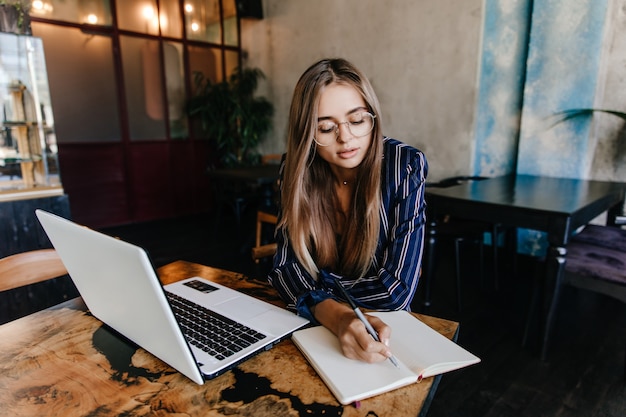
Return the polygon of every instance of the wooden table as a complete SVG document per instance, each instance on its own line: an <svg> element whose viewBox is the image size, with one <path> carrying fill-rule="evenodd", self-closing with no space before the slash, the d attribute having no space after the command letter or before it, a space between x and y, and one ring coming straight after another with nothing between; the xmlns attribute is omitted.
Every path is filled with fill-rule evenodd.
<svg viewBox="0 0 626 417"><path fill-rule="evenodd" d="M614 223L615 216L623 210L626 183L622 183L523 175L508 175L464 184L447 188L426 188L426 197L431 215L429 233L430 254L434 253L437 237L437 219L444 215L546 232L549 247L546 256L546 272L543 281L543 296L547 301L548 307L542 319L543 337L541 344L541 357L546 358L550 334L553 324L562 284L568 241L576 229L586 224L606 211L609 211L608 224ZM427 297L430 277L426 277Z"/></svg>
<svg viewBox="0 0 626 417"><path fill-rule="evenodd" d="M0 326L0 408L2 415L13 416L154 416L194 415L209 416L295 416L300 415L323 416L417 416L424 407L434 382L433 378L360 402L360 407L340 405L291 341L287 340L241 364L237 368L201 385L196 384L142 349L137 347L109 329L87 312L79 298ZM267 284L249 279L240 274L182 261L178 261L158 269L159 275L164 284L193 276L200 276L237 289L280 306L284 306L273 289ZM451 339L458 330L458 323L426 316L418 315L425 323Z"/></svg>

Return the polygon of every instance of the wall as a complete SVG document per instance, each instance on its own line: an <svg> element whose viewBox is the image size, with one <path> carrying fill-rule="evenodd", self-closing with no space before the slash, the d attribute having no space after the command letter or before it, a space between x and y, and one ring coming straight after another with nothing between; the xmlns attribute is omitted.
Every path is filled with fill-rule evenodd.
<svg viewBox="0 0 626 417"><path fill-rule="evenodd" d="M617 181L624 181L626 177L626 135L623 121L613 116L598 114L592 117L578 117L562 123L555 124L561 111L580 108L599 108L626 111L626 80L624 76L626 65L626 41L624 35L626 28L626 0L534 0L524 92L516 172L526 174ZM518 235L518 247L522 253L542 255L546 247L545 234L529 230L519 230ZM593 223L605 223L605 217L601 216Z"/></svg>
<svg viewBox="0 0 626 417"><path fill-rule="evenodd" d="M423 1L397 0L390 6L374 0L321 0L316 2L264 0L265 20L245 21L243 27L243 46L249 53L247 65L261 67L268 75L267 91L277 109L272 140L265 144L265 149L273 152L284 149L284 132L291 93L298 76L313 61L326 56L343 56L353 61L369 75L382 103L386 125L384 132L424 150L430 163L430 180L465 173L493 176L515 172L539 175L624 181L626 177L626 130L622 121L612 116L600 115L553 126L554 114L563 110L584 107L608 108L624 111L626 54L626 0L521 0ZM543 234L522 229L517 240L523 253L541 254L545 245Z"/></svg>
<svg viewBox="0 0 626 417"><path fill-rule="evenodd" d="M576 178L590 177L590 170L594 141L590 134L590 119L580 119L552 126L555 113L569 109L594 107L596 92L599 87L602 46L604 42L605 26L608 0L589 0L561 1L535 0L534 5L525 90L518 161L518 172L526 174Z"/></svg>
<svg viewBox="0 0 626 417"><path fill-rule="evenodd" d="M554 125L556 113L564 110L580 108L596 108L626 111L626 36L626 0L586 0L564 1L535 0L527 82L525 90L518 163L518 171L522 173L601 180L626 181L626 135L623 121L613 116L598 114L592 117L582 117Z"/></svg>
<svg viewBox="0 0 626 417"><path fill-rule="evenodd" d="M626 88L626 0L475 0L460 2L395 0L391 6L375 0L321 0L316 2L264 0L264 20L243 20L242 44L248 55L246 65L258 66L266 72L269 80L262 91L276 104L275 126L270 139L261 147L266 153L284 150L284 135L292 89L302 71L313 61L326 56L343 56L353 61L369 75L381 99L386 123L385 133L425 150L430 163L430 180L465 173L497 175L516 172L622 181L626 176L626 133L622 121L614 117L599 114L590 119L552 126L556 112L577 107L598 107L625 111Z"/></svg>
<svg viewBox="0 0 626 417"><path fill-rule="evenodd" d="M526 77L526 64L533 0L520 0L513 2L506 0L485 0L485 6L482 41L481 62L479 77L479 90L476 111L474 174L485 176L494 176L510 174L516 171L517 153L524 85Z"/></svg>
<svg viewBox="0 0 626 417"><path fill-rule="evenodd" d="M602 52L599 89L596 95L595 106L599 108L612 109L626 112L626 0L613 0L609 2L607 13L607 22ZM626 181L626 131L625 124L621 119L607 115L597 114L594 118L592 132L595 148L590 169L590 177L601 180L611 180Z"/></svg>
<svg viewBox="0 0 626 417"><path fill-rule="evenodd" d="M396 0L392 2L373 0L335 0L298 1L264 0L264 20L245 19L242 24L242 45L248 56L245 65L262 68L267 77L267 84L258 91L274 103L276 112L271 139L262 145L262 152L276 152L284 150L287 115L293 89L298 78L307 67L320 58L340 56L352 61L368 75L380 99L385 123L384 133L418 147L426 153L430 166L429 180L472 172L474 113L477 97L477 81L483 1L479 0Z"/></svg>

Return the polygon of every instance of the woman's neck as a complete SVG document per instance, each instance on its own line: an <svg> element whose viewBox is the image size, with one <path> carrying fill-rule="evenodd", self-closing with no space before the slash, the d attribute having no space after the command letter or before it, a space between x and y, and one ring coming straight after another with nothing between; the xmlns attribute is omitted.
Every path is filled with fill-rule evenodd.
<svg viewBox="0 0 626 417"><path fill-rule="evenodd" d="M348 169L340 168L335 166L331 166L331 169L335 178L336 185L345 186L352 185L356 182L357 172L356 168L352 169Z"/></svg>

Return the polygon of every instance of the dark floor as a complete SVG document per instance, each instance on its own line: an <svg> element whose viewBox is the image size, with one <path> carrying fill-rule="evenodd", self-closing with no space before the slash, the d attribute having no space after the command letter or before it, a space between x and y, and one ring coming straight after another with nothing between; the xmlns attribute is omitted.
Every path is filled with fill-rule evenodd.
<svg viewBox="0 0 626 417"><path fill-rule="evenodd" d="M444 375L428 415L432 417L475 416L485 417L528 416L626 416L626 386L623 381L626 344L626 306L609 298L568 288L564 291L548 360L540 361L535 349L521 346L527 303L533 278L540 266L529 258L519 258L515 268L504 262L500 269L499 291L494 291L493 274L487 273L482 285L474 260L477 255L470 246L463 251L463 312L457 312L451 257L444 247L437 265L432 307L426 312L421 306L421 287L414 303L414 310L461 322L458 343L482 359L480 364ZM216 229L209 214L113 228L103 231L146 248L157 267L179 259L236 271L262 280L267 265L256 266L250 259L251 233L233 233L233 219L226 214ZM247 214L241 230L253 230L252 212Z"/></svg>

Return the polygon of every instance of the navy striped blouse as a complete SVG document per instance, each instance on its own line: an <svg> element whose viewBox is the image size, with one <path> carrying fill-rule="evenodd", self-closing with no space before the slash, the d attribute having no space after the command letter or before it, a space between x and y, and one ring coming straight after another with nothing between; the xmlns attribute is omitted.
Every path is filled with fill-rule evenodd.
<svg viewBox="0 0 626 417"><path fill-rule="evenodd" d="M408 145L390 138L384 138L384 156L382 178L382 199L380 236L375 259L368 273L360 279L335 274L331 271L321 271L317 281L300 265L289 243L285 229L278 229L276 235L278 247L274 260L273 268L268 277L269 281L288 305L288 308L296 310L298 314L316 322L311 313L310 307L328 298L341 299L340 293L336 291L333 277L338 277L358 306L378 310L408 310L416 290L420 273L424 246L425 205L424 194L425 182L428 168L426 158L422 152Z"/></svg>

